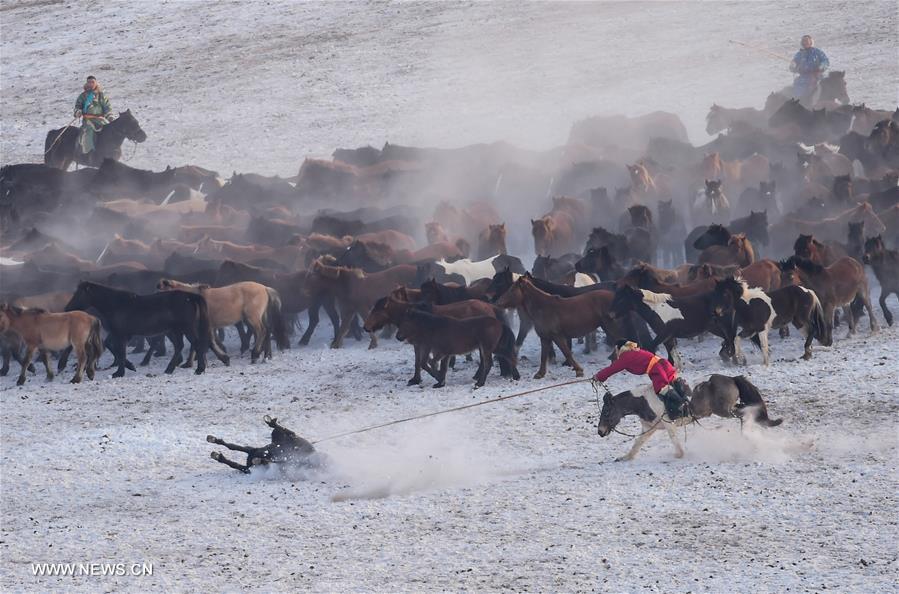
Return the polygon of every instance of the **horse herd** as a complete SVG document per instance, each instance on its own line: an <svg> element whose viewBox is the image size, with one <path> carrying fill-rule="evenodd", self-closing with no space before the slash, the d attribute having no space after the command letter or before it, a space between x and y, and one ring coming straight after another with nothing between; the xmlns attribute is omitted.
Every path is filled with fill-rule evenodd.
<svg viewBox="0 0 899 594"><path fill-rule="evenodd" d="M307 323L298 344L308 345L324 309L333 326L332 349L368 332L370 349L391 334L413 346L412 384L422 383L422 370L443 386L455 357L477 354L476 386L484 385L496 359L501 377L519 379L518 349L532 329L541 341L541 359L534 378L543 378L557 351L578 377L584 374L572 344L581 340L588 351L596 348L598 329L607 343L626 337L653 351L664 345L671 362L681 365L676 341L709 333L721 338L720 358L745 365L740 339L751 339L768 365L770 329L787 336L791 325L804 335L802 358L812 358L812 343L834 344L834 326L844 322L852 333L863 315L872 333L878 330L865 264L881 284L879 303L888 324L893 322L885 298L899 290L899 187L899 112L879 112L832 96L814 111L773 92L762 110L711 107L708 128L726 132L704 147L689 145L676 116L653 114L644 118L596 118L576 123L565 148L533 154L500 143L445 151L394 146L336 151L333 161L308 160L291 180L236 173L228 180L195 165L144 172L108 158L97 167L66 172L67 161L4 166L0 172L0 223L3 229L0 329L4 376L13 358L21 364L20 385L37 353L52 378L50 354L57 353L60 372L74 349L78 364L72 382L92 378L104 348L112 352L115 378L134 368L127 352L144 352L142 365L172 349L166 374L180 366L204 373L208 349L228 366L222 332L233 325L253 363L271 357L273 348L286 349L304 311ZM451 177L460 180L453 198L434 191ZM537 254L530 268L509 252ZM841 74L827 88L846 88ZM125 122L140 129L130 111Z"/></svg>

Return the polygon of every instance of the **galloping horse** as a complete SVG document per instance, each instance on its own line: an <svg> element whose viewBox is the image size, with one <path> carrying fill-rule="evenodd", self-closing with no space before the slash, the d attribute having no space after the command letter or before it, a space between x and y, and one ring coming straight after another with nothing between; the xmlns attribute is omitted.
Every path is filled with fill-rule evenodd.
<svg viewBox="0 0 899 594"><path fill-rule="evenodd" d="M674 428L691 423L697 419L714 415L724 418L742 418L749 412L756 423L764 427L775 427L782 423L781 419L772 420L768 417L766 404L758 389L743 376L730 377L713 373L706 381L698 383L694 388L690 405L691 415L672 422L662 418L666 408L651 386L643 386L632 391L625 391L614 396L608 392L604 395L598 430L600 437L608 436L625 416L636 415L640 418L642 431L627 454L616 460L631 461L660 425L666 430L675 448L675 457L682 458L684 451Z"/></svg>
<svg viewBox="0 0 899 594"><path fill-rule="evenodd" d="M47 166L67 170L73 161L83 166L99 167L105 159L120 160L122 153L121 146L125 139L140 143L145 142L147 135L129 109L120 113L118 117L102 128L101 132L97 134L95 150L85 155L78 148L79 127L72 126L48 131L46 136L44 162Z"/></svg>

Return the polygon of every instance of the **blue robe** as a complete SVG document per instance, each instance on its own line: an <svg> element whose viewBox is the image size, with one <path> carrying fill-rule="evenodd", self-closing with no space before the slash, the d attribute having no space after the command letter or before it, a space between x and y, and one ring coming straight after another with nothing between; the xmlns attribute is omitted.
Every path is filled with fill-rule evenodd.
<svg viewBox="0 0 899 594"><path fill-rule="evenodd" d="M825 53L818 48L812 47L808 49L800 49L795 55L790 65L790 70L798 74L793 83L793 94L795 98L803 99L811 96L816 90L820 75L829 67L829 61Z"/></svg>

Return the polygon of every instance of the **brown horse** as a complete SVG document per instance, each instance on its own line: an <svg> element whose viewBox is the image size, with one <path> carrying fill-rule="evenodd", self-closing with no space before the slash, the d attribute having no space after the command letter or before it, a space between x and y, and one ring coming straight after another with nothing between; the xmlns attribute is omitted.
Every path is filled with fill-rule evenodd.
<svg viewBox="0 0 899 594"><path fill-rule="evenodd" d="M54 376L49 364L47 351L60 351L71 347L75 350L78 362L76 372L70 383L81 383L84 372L93 381L97 362L103 351L99 320L92 315L79 311L60 313L48 313L39 309L26 309L6 304L0 304L0 334L11 332L21 338L25 346L25 354L21 364L22 368L16 385L24 384L26 377L26 371L36 350L40 350L48 381L52 380Z"/></svg>
<svg viewBox="0 0 899 594"><path fill-rule="evenodd" d="M691 283L700 280L711 278L721 280L730 277L738 277L747 282L748 288L759 288L768 293L781 287L781 271L778 263L768 259L764 259L755 262L744 268L740 268L738 265L720 266L709 264L701 264L690 267L687 282Z"/></svg>
<svg viewBox="0 0 899 594"><path fill-rule="evenodd" d="M397 285L413 285L417 276L417 267L413 265L398 265L379 272L365 273L360 269L326 265L320 260L315 260L312 266L304 290L311 294L327 292L335 296L340 314L341 323L336 335L331 344L331 348L340 348L344 338L349 330L355 315L365 318L379 298L390 293ZM377 344L377 337L371 333L369 348L375 348Z"/></svg>
<svg viewBox="0 0 899 594"><path fill-rule="evenodd" d="M505 223L491 224L479 234L478 250L476 260L483 260L495 255L507 253L506 242L507 233Z"/></svg>
<svg viewBox="0 0 899 594"><path fill-rule="evenodd" d="M407 311L415 306L414 302L420 299L420 291L399 287L387 297L378 300L365 320L363 328L367 332L374 333L389 324L400 325ZM505 317L498 307L477 299L469 299L444 305L431 305L430 312L439 315L459 319L478 317L492 317L505 324ZM438 379L435 372L425 364L429 353L423 353L421 344L415 344L415 370L413 376L406 385L416 385L421 383L421 373L422 367ZM512 377L518 380L516 361L511 370Z"/></svg>
<svg viewBox="0 0 899 594"><path fill-rule="evenodd" d="M531 220L536 256L559 256L576 250L574 228L574 221L568 213L560 211L555 211L543 216L538 220Z"/></svg>
<svg viewBox="0 0 899 594"><path fill-rule="evenodd" d="M431 244L443 242L449 242L450 240L449 236L446 231L440 223L436 221L432 221L425 224L426 237L428 244Z"/></svg>
<svg viewBox="0 0 899 594"><path fill-rule="evenodd" d="M830 266L825 267L805 259L793 256L782 263L782 268L785 273L795 273L803 285L816 293L822 305L827 326L825 339L822 344L831 345L834 321L834 313L837 307L843 306L845 315L849 323L849 333L854 335L856 320L850 309L851 302L857 297L862 300L869 317L871 334L877 332L879 327L871 305L867 278L862 264L852 258L846 257L840 258Z"/></svg>
<svg viewBox="0 0 899 594"><path fill-rule="evenodd" d="M715 288L715 277L704 278L691 283L681 285L677 284L666 283L661 280L651 267L645 265L641 265L632 269L616 282L618 287L629 286L654 292L668 294L674 297L689 297L707 293Z"/></svg>
<svg viewBox="0 0 899 594"><path fill-rule="evenodd" d="M541 359L540 368L533 378L538 379L545 377L547 362L554 342L565 356L565 361L575 370L577 378L583 376L583 369L575 360L569 345L569 339L584 336L601 326L608 335L613 336L614 323L610 315L610 309L614 295L612 291L601 290L591 291L567 298L551 295L540 290L532 282L529 275L523 275L495 303L502 308L522 307L530 318L541 341Z"/></svg>
<svg viewBox="0 0 899 594"><path fill-rule="evenodd" d="M837 260L848 255L844 248L834 242L823 243L815 239L813 235L800 234L794 245L794 254L798 257L807 259L817 264L824 266L828 266L832 264Z"/></svg>
<svg viewBox="0 0 899 594"><path fill-rule="evenodd" d="M755 261L755 256L753 247L750 241L747 239L746 234L740 233L731 236L727 246L714 245L707 248L700 254L699 259L700 264L708 263L722 266L733 265L737 265L743 267L747 267Z"/></svg>
<svg viewBox="0 0 899 594"><path fill-rule="evenodd" d="M891 326L893 322L893 317L886 305L886 298L891 294L899 294L899 253L895 250L887 250L880 235L866 239L864 246L864 262L872 267L881 287L879 302L887 322Z"/></svg>
<svg viewBox="0 0 899 594"><path fill-rule="evenodd" d="M203 284L189 284L169 279L161 279L157 287L159 291L182 291L200 295L205 298L208 308L211 334L217 329L223 328L243 322L249 325L253 332L255 343L251 352L251 360L254 364L265 349L265 355L270 356L270 337L274 336L278 348L282 350L289 347L286 325L281 313L281 301L277 291L260 283L249 281L244 281L221 287L213 287ZM218 358L227 364L229 358L211 336L211 348ZM184 365L188 368L192 363L192 355Z"/></svg>

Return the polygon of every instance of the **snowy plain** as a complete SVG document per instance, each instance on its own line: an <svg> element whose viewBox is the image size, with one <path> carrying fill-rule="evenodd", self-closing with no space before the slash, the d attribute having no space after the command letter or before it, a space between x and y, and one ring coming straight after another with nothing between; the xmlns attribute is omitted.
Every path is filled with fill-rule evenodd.
<svg viewBox="0 0 899 594"><path fill-rule="evenodd" d="M373 353L352 340L341 352L327 349L328 323L321 327L312 346L282 353L261 366L240 358L227 370L215 361L203 377L182 370L165 377L161 360L122 379L69 386L70 372L48 385L38 374L21 389L0 377L0 590L5 591L426 591L893 592L899 573L899 505L897 501L899 342L895 326L869 338L864 320L859 335L816 349L812 362L800 361L801 340L772 338L773 364L766 369L749 349L750 367L735 369L719 363L715 341L685 342L686 376L693 383L712 373L744 374L763 391L781 428L741 433L735 421L710 420L687 430L686 458L675 461L668 439L658 434L632 463L613 463L631 444L622 435L598 438L592 389L584 384L328 442L319 447L332 463L321 474L237 473L210 459L206 434L258 446L269 438L261 417L269 413L308 439L572 379L571 371L554 366L544 381L531 380L539 350L532 337L523 348L522 381L511 384L492 375L484 389L471 390L471 366L462 365L443 390L406 387L412 350L389 339ZM671 110L681 114L695 144L706 140L703 119L710 103L760 106L768 91L788 85L789 75L778 61L727 44L731 37L789 54L802 32L811 31L848 78L851 97L885 109L896 106L898 77L896 3L700 3L537 4L469 3L364 4L252 2L101 3L87 11L80 2L4 1L0 11L0 152L3 162L39 161L46 129L64 125L85 74L100 76L117 109L133 108L151 139L126 156L131 165L154 168L190 162L220 170L295 175L303 156L327 156L338 146L401 144L451 146L502 139L537 149L562 144L573 120L597 113ZM155 574L138 578L34 578L31 562L152 562ZM606 364L607 350L578 359L590 371ZM617 376L610 384L620 391L637 385L641 379ZM629 418L621 430L634 433L639 425Z"/></svg>

